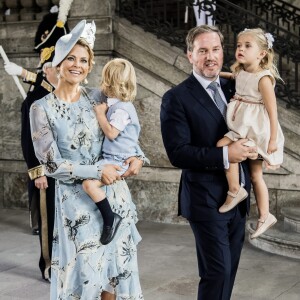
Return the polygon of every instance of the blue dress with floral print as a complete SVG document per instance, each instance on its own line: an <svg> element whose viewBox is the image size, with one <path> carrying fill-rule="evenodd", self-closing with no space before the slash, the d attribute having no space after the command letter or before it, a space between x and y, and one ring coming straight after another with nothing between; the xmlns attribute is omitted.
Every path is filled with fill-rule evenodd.
<svg viewBox="0 0 300 300"><path fill-rule="evenodd" d="M100 244L100 239L103 223L101 214L94 203L82 189L82 180L89 178L99 179L101 167L96 164L101 157L101 149L104 136L99 127L93 108L94 101L100 102L100 93L92 89L84 89L78 102L67 103L56 98L54 94L49 94L32 105L30 113L32 137L37 158L44 165L46 175L56 179L56 205L51 273L51 300L60 299L66 300L77 299L85 300L100 299L102 290L117 294L117 299L128 300L143 299L139 278L137 262L137 251L136 246L141 239L135 225L137 221L136 210L127 185L124 180L104 188L112 209L123 217L121 225L114 240L106 246Z"/></svg>

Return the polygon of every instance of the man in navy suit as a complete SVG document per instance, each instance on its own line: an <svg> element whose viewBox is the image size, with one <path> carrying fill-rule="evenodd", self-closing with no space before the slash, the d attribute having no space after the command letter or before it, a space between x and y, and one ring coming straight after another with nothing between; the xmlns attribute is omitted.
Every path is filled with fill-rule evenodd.
<svg viewBox="0 0 300 300"><path fill-rule="evenodd" d="M218 82L218 91L226 105L234 92L233 81L228 81L219 77L223 62L223 36L217 27L203 25L191 29L186 38L188 58L193 67L193 73L183 82L165 93L162 100L161 111L161 128L164 145L171 163L182 170L179 191L179 214L188 220L195 236L200 280L198 290L198 300L221 300L230 299L244 240L246 215L249 208L249 198L242 202L229 212L221 214L217 209L225 202L228 186L224 169L228 168L229 163L242 163L244 184L249 195L250 187L250 181L246 159L257 157L256 149L244 146L246 139L239 140L226 147L216 147L216 143L227 131L225 119L215 103L213 93L208 86L213 81Z"/></svg>

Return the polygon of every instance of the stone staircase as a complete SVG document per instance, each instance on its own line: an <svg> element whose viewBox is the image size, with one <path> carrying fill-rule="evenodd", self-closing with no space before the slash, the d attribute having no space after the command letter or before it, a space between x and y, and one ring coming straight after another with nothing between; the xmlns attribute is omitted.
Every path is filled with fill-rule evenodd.
<svg viewBox="0 0 300 300"><path fill-rule="evenodd" d="M180 49L171 46L166 42L145 31L141 28L120 17L115 28L115 55L124 57L132 61L137 71L139 87L138 97L135 103L140 116L142 129L141 143L142 149L151 150L147 153L152 164L148 167L144 167L140 175L134 180L129 182L131 191L139 212L139 217L145 220L149 219L160 222L183 223L183 219L177 217L177 194L180 171L171 166L165 153L159 133L160 129L159 116L161 97L168 89L185 79L192 70L184 52ZM279 170L265 172L265 178L270 194L270 210L278 218L278 224L264 235L258 239L251 241L254 245L264 250L283 255L300 258L300 241L299 234L284 228L283 221L288 213L284 213L284 207L291 207L295 212L299 206L300 190L300 112L296 110L286 109L286 103L278 99L278 110L279 120L285 135L285 152L284 163ZM256 207L254 194L251 198L251 218L247 225L247 231L251 233L256 223ZM280 251L276 248L289 249L289 251ZM290 241L294 241L297 246L292 246ZM142 118L147 115L146 119Z"/></svg>
<svg viewBox="0 0 300 300"><path fill-rule="evenodd" d="M278 221L273 227L268 230L261 236L251 241L250 236L256 228L257 217L252 217L247 223L246 229L249 242L254 246L265 251L293 258L300 259L300 197L299 193L300 187L300 141L299 137L300 133L300 128L299 124L300 116L299 112L295 110L287 110L283 102L278 99L278 112L279 118L285 137L285 141L284 162L279 170L265 172L265 178L270 194L270 211L277 217ZM256 215L256 207L254 194L251 198L251 216Z"/></svg>
<svg viewBox="0 0 300 300"><path fill-rule="evenodd" d="M281 208L281 213L284 217L283 221L279 221L272 227L268 230L261 236L255 239L251 239L250 236L254 231L256 226L256 220L252 219L248 222L246 228L248 232L248 239L251 244L256 247L265 251L288 257L300 259L300 207L294 208Z"/></svg>

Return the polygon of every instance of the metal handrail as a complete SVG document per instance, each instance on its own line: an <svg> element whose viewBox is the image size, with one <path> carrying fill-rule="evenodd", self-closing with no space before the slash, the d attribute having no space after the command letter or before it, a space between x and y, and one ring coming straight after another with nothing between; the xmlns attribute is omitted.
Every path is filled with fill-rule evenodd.
<svg viewBox="0 0 300 300"><path fill-rule="evenodd" d="M282 0L253 0L251 1L240 1L240 6L244 8L249 9L253 12L260 15L264 15L267 20L271 20L279 26L283 25L282 26L286 27L289 31L294 30L299 36L300 30L300 8L293 5Z"/></svg>
<svg viewBox="0 0 300 300"><path fill-rule="evenodd" d="M201 9L205 9L208 14L212 17L225 35L225 59L224 65L227 69L234 60L234 51L237 33L245 28L261 27L275 36L274 49L278 56L278 68L280 73L285 80L285 84L278 82L277 87L277 96L286 101L288 107L296 107L300 108L299 64L300 60L300 42L299 35L273 22L269 21L265 18L249 10L249 7L245 8L239 6L232 1L222 0L217 1L217 8L214 9L214 1L210 0L142 0L119 0L117 13L121 16L140 26L145 30L156 34L158 38L164 39L172 45L185 49L185 37L188 30L196 25L196 21L194 15L193 6L198 5ZM244 3L253 1L233 1ZM261 1L255 0L256 4Z"/></svg>

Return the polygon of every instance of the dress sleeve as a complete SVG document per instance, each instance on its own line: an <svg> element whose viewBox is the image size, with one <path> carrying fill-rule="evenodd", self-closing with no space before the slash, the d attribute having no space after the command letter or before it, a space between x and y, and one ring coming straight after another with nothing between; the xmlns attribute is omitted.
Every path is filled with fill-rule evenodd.
<svg viewBox="0 0 300 300"><path fill-rule="evenodd" d="M260 79L266 76L268 76L271 80L273 87L275 87L276 81L274 77L270 71L269 70L265 70L261 72L260 73L258 76L258 83Z"/></svg>
<svg viewBox="0 0 300 300"><path fill-rule="evenodd" d="M43 106L37 103L36 103L31 106L30 113L30 118L32 139L36 156L44 168L45 175L71 184L75 179L86 179L88 178L101 179L101 167L96 165L81 165L74 161L69 160L62 157L59 150L52 131L45 111Z"/></svg>

